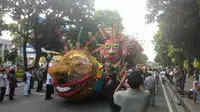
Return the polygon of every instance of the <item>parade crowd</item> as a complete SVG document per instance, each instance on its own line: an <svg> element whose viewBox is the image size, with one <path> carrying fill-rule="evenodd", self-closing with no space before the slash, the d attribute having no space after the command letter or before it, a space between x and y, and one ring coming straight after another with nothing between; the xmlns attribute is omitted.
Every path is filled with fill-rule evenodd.
<svg viewBox="0 0 200 112"><path fill-rule="evenodd" d="M42 67L40 67L36 72L35 69L32 67L30 67L26 69L23 75L22 80L24 84L24 96L29 97L27 96L31 95L31 89L33 89L33 87L35 80L36 79L38 83L37 87L36 92L43 92L43 86L45 80L46 82L46 91L45 100L48 100L53 99L51 96L52 93L54 93L54 90L53 85L51 80L51 76L49 74L45 75L47 72L46 68ZM3 102L4 100L4 96L8 96L10 101L16 100L13 98L15 95L15 88L18 87L18 81L16 76L16 72L14 68L12 67L11 66L9 70L1 69L0 72L0 102Z"/></svg>
<svg viewBox="0 0 200 112"><path fill-rule="evenodd" d="M110 76L110 80L106 83L105 88L108 101L112 112L147 112L149 106L156 107L155 96L156 98L156 92L158 92L158 88L159 82L161 77L163 83L167 79L173 84L182 97L184 94L184 87L187 73L179 68L181 67L176 67L173 69L168 68L166 69L160 69L162 70L148 68L144 69L128 69L127 73L123 77L120 82L116 79L118 74L115 69L111 69ZM43 67L42 67L37 71L35 73L34 68L30 68L26 69L22 79L25 85L24 88L24 96L28 97L31 93L31 89L33 89L34 81L36 78L38 83L37 87L36 92L42 92L43 84L46 80L46 91L45 100L49 100L53 98L50 95L54 93L54 89L52 83L50 74L47 73L47 76L43 75L48 71ZM4 96L8 96L10 101L14 100L15 93L15 89L17 86L17 80L16 76L15 69L11 67L8 71L4 70L0 70L0 85L1 89L0 98L0 102L3 102ZM194 76L196 80L195 80L193 84L194 88L194 99L197 99L198 93L200 89L199 76L197 70Z"/></svg>

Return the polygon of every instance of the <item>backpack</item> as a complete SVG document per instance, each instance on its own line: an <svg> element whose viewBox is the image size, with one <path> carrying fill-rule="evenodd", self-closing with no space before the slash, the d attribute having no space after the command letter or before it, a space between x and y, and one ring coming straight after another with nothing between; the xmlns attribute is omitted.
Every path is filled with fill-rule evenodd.
<svg viewBox="0 0 200 112"><path fill-rule="evenodd" d="M22 79L23 82L26 82L27 79L26 74L27 73L24 73Z"/></svg>

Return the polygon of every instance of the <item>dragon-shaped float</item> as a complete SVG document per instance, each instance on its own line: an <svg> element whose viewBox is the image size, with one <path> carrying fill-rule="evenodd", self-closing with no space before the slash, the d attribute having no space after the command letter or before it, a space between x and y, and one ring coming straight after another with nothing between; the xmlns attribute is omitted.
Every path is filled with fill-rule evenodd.
<svg viewBox="0 0 200 112"><path fill-rule="evenodd" d="M136 45L136 41L133 39L127 39L123 33L118 33L116 30L115 24L111 31L106 31L101 27L99 28L99 32L88 42L90 42L96 38L97 34L101 34L105 41L104 44L100 45L97 49L91 52L89 52L87 46L89 43L84 48L80 48L80 44L77 45L77 49L73 49L68 51L62 58L58 63L49 68L49 73L52 77L53 81L53 84L56 90L58 95L69 100L81 100L86 98L94 92L102 94L104 94L104 87L109 78L109 74L107 68L110 65L114 66L119 72L123 72L122 69L124 65L125 67L124 58L125 56L130 55L130 53L134 51L134 49L138 49ZM99 52L100 55L102 60L105 60L105 62L101 63L94 57L91 54L95 52Z"/></svg>

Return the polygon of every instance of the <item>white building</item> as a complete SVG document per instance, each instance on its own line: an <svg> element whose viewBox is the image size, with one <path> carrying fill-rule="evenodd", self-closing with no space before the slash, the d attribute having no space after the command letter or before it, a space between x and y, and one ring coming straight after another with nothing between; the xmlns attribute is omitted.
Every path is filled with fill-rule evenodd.
<svg viewBox="0 0 200 112"><path fill-rule="evenodd" d="M11 40L4 39L0 38L0 56L3 57L4 57L4 51L6 50L11 51L12 47L12 43Z"/></svg>

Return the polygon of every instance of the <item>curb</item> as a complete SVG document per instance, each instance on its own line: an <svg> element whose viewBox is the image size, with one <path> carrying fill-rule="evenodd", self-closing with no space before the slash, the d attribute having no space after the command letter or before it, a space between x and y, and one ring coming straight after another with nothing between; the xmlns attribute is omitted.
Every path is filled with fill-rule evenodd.
<svg viewBox="0 0 200 112"><path fill-rule="evenodd" d="M182 97L179 95L171 83L168 82L170 81L166 81L169 86L178 100L179 100L181 106L184 108L185 112L191 112L193 111L189 109L189 108Z"/></svg>

